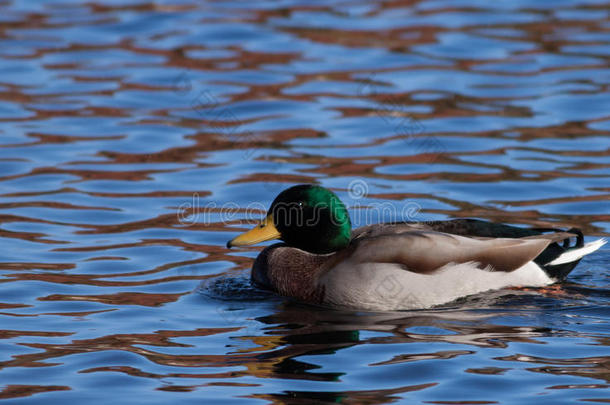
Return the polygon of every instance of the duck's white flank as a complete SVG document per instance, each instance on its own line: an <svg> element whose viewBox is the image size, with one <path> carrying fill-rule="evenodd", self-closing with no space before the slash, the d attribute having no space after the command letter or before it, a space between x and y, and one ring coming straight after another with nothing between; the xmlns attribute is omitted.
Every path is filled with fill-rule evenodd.
<svg viewBox="0 0 610 405"><path fill-rule="evenodd" d="M449 302L461 297L489 290L521 285L534 286L545 286L554 282L539 266L531 262L512 272L493 271L478 268L476 263L449 264L431 274L420 274L408 271L396 264L388 263L362 263L352 266L347 261L327 273L319 281L325 288L325 302L331 305L356 308L367 310L393 310L425 308Z"/></svg>
<svg viewBox="0 0 610 405"><path fill-rule="evenodd" d="M335 306L356 308L366 310L378 311L426 308L450 302L458 298L477 293L514 286L542 287L556 282L532 260L516 270L508 272L480 269L477 263L470 262L458 264L450 263L430 274L422 274L411 272L398 264L390 263L355 263L348 259L326 273L319 280L320 285L324 286L326 304ZM600 239L575 250L562 255L549 264L561 264L577 260L603 246L607 241Z"/></svg>
<svg viewBox="0 0 610 405"><path fill-rule="evenodd" d="M571 250L562 254L552 261L547 264L552 265L558 265L573 262L580 259L586 255L591 253L597 250L607 243L607 239L602 238L595 241L587 243L581 248Z"/></svg>

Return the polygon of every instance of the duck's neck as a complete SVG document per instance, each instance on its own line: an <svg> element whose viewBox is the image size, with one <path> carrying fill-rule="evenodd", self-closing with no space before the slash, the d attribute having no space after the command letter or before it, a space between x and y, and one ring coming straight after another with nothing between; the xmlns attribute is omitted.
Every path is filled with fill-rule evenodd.
<svg viewBox="0 0 610 405"><path fill-rule="evenodd" d="M274 291L282 295L292 297L304 302L321 304L324 299L324 289L318 285L318 277L336 261L335 255L316 255L281 244L277 244L265 248L256 259L252 268L251 279L257 286Z"/></svg>

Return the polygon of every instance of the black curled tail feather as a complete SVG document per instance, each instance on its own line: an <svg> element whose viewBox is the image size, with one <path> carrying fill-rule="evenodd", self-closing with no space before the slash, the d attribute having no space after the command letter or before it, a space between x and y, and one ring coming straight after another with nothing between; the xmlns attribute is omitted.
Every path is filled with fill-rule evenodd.
<svg viewBox="0 0 610 405"><path fill-rule="evenodd" d="M584 236L581 230L578 228L572 227L574 228L571 228L566 232L570 233L575 234L577 235L577 239L576 244L571 248L582 248L584 245ZM570 241L569 237L564 240L564 248L569 248Z"/></svg>
<svg viewBox="0 0 610 405"><path fill-rule="evenodd" d="M582 231L577 228L572 228L566 231L566 232L574 234L576 238L575 244L571 245L571 238L564 239L562 245L555 243L550 244L534 261L537 264L546 272L548 276L559 281L565 279L568 275L580 261L580 259L571 262L555 265L548 264L564 253L574 249L582 248L584 245L584 237ZM546 229L539 229L540 232L551 231Z"/></svg>

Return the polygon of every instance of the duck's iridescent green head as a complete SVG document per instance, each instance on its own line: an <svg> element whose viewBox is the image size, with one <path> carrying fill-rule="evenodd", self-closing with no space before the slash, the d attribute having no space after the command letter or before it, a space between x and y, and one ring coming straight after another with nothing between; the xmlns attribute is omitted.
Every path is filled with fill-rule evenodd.
<svg viewBox="0 0 610 405"><path fill-rule="evenodd" d="M320 186L310 185L297 185L283 191L274 200L264 220L253 229L239 236L227 243L227 247L249 245L276 238L280 239L288 245L316 254L323 254L340 250L348 246L351 238L351 223L346 207L334 193L327 189Z"/></svg>

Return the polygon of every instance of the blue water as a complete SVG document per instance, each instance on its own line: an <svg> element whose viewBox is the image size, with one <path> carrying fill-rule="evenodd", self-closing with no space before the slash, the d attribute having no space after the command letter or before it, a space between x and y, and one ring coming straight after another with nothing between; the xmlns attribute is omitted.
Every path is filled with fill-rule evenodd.
<svg viewBox="0 0 610 405"><path fill-rule="evenodd" d="M610 247L585 258L559 289L508 290L482 294L430 310L384 313L350 312L311 307L258 290L249 285L249 268L261 247L227 250L224 243L261 217L277 193L294 183L318 183L335 191L348 204L354 225L401 218L423 220L469 217L528 226L580 227L590 240L610 234L610 11L605 1L334 1L154 1L0 0L0 399L17 404L114 403L246 403L301 404L317 403L550 404L610 402Z"/></svg>

